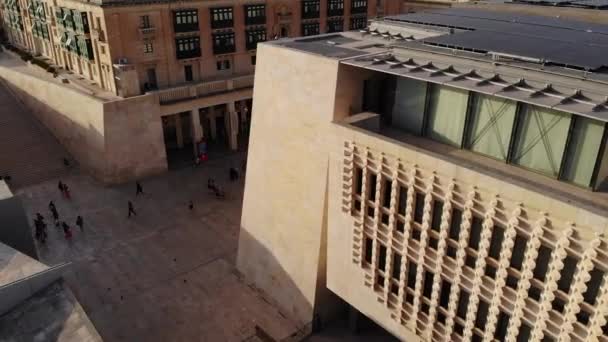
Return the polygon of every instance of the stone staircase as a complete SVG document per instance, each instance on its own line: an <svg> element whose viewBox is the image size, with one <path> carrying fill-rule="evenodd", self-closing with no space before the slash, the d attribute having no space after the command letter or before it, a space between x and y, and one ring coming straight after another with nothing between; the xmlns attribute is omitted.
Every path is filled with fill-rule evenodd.
<svg viewBox="0 0 608 342"><path fill-rule="evenodd" d="M71 166L75 164L66 151L55 138L15 96L4 81L0 79L0 176L10 176L9 186L14 190L19 188L64 176L70 171L63 163L63 158L69 158Z"/></svg>

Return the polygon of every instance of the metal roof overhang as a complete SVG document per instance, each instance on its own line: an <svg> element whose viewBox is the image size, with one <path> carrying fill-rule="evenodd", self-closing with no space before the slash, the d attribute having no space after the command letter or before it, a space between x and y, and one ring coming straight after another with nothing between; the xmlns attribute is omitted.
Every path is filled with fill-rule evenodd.
<svg viewBox="0 0 608 342"><path fill-rule="evenodd" d="M342 60L342 64L348 65L437 84L444 85L530 104L575 114L605 122L608 122L608 97L600 101L593 101L581 95L579 90L573 89L572 93L567 94L555 92L549 84L544 88L535 88L526 83L523 78L513 82L505 81L499 74L489 78L480 77L472 68L461 70L456 70L452 67L440 68L430 62L425 64L417 64L411 60L405 61L398 61L392 57L387 57L385 52L375 55Z"/></svg>

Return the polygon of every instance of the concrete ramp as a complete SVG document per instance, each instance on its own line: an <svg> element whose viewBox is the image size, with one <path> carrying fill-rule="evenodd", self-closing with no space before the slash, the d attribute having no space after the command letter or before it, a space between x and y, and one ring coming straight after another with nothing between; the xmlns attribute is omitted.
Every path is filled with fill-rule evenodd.
<svg viewBox="0 0 608 342"><path fill-rule="evenodd" d="M26 255L4 244L0 244L0 315L4 314L20 303L31 297L39 291L47 287L61 277L66 268L69 264L66 263L50 267L45 265Z"/></svg>

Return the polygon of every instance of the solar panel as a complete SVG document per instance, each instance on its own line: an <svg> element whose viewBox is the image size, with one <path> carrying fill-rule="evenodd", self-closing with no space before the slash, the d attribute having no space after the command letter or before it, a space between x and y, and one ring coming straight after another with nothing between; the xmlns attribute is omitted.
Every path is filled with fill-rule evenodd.
<svg viewBox="0 0 608 342"><path fill-rule="evenodd" d="M450 9L408 14L391 17L388 19L411 23L447 27L463 30L458 32L434 37L422 40L427 44L483 52L495 52L532 58L555 64L594 70L608 65L608 25L602 25L571 21L547 17L514 14L467 9L455 9Z"/></svg>

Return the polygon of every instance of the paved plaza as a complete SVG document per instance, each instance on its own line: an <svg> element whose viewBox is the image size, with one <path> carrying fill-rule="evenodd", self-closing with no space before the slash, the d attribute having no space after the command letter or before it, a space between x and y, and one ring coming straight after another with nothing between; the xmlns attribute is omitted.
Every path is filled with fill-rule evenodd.
<svg viewBox="0 0 608 342"><path fill-rule="evenodd" d="M44 214L48 227L49 239L45 245L39 246L41 261L50 265L71 260L73 264L71 270L64 278L105 341L241 341L253 335L257 324L275 338L286 337L296 330L295 325L264 298L260 293L240 279L235 267L244 180L242 176L236 183L228 180L228 168L232 166L240 168L244 155L234 154L206 162L197 168L188 167L159 176L141 180L145 194L135 197L135 183L106 187L77 171L61 180L70 186L72 200L62 199L55 180L18 190L17 194L21 199L30 218L37 212ZM63 232L52 225L48 204L51 199L55 202L61 219L67 221L73 229L73 239L69 242L64 239ZM207 181L210 176L226 191L226 199L217 199L207 188ZM127 200L133 201L137 216L127 219ZM80 231L75 225L77 214L84 218L84 231ZM187 207L190 200L195 204L192 211Z"/></svg>

